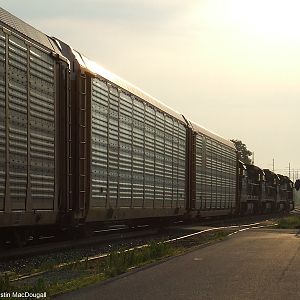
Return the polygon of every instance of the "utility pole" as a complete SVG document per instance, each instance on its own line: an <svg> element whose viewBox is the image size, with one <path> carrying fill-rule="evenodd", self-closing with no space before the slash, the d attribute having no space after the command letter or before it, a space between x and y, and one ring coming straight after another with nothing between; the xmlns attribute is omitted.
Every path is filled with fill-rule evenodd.
<svg viewBox="0 0 300 300"><path fill-rule="evenodd" d="M289 179L290 177L290 161L289 163Z"/></svg>
<svg viewBox="0 0 300 300"><path fill-rule="evenodd" d="M295 182L295 176L294 167L293 170L293 182Z"/></svg>
<svg viewBox="0 0 300 300"><path fill-rule="evenodd" d="M254 166L254 150L252 153L252 163Z"/></svg>
<svg viewBox="0 0 300 300"><path fill-rule="evenodd" d="M273 170L272 170L274 173L274 157L273 160Z"/></svg>

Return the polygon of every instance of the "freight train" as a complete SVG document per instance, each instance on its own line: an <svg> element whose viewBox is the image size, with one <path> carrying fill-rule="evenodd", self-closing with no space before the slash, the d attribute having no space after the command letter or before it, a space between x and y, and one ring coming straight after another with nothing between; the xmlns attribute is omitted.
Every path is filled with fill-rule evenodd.
<svg viewBox="0 0 300 300"><path fill-rule="evenodd" d="M23 237L26 232L37 232L54 228L72 228L104 222L121 222L132 224L145 221L255 213L282 209L289 210L293 204L293 183L286 177L241 162L233 143L200 126L141 90L104 69L64 42L46 35L0 8L0 224L1 236Z"/></svg>

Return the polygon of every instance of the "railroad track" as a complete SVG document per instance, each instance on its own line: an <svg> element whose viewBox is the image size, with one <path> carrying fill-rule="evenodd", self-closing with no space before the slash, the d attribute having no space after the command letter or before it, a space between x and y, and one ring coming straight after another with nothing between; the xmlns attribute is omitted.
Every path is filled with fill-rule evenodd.
<svg viewBox="0 0 300 300"><path fill-rule="evenodd" d="M17 248L8 243L0 246L0 263L4 260L16 258L27 257L31 255L36 255L57 251L85 246L100 243L108 242L112 240L130 238L142 236L146 234L154 234L158 230L148 225L142 225L138 226L133 229L123 225L117 225L119 226L114 226L103 229L94 230L92 236L88 238L83 238L83 236L75 236L70 239L70 237L62 239L63 238L52 235L43 236L35 240L29 240L27 245L23 247ZM271 215L249 216L220 219L211 219L203 220L200 222L189 222L186 224L192 224L204 226L219 226L233 224L238 224L242 222L254 222L263 220L267 217L272 219L283 215L282 214L276 213ZM183 221L170 224L172 226L181 225ZM169 226L165 228L168 230Z"/></svg>
<svg viewBox="0 0 300 300"><path fill-rule="evenodd" d="M294 210L290 211L290 214L300 214L300 207L296 207Z"/></svg>
<svg viewBox="0 0 300 300"><path fill-rule="evenodd" d="M126 228L115 228L103 230L95 231L94 235L90 237L86 238L82 238L69 240L58 241L53 237L45 237L41 239L40 243L33 245L29 245L25 247L19 248L12 248L10 247L2 248L2 252L0 252L0 265L1 267L1 262L9 260L29 257L39 255L61 251L69 249L73 249L77 248L105 243L112 242L116 240L133 238L137 237L141 237L145 235L149 236L157 233L157 229L150 228L146 227L139 227L134 230Z"/></svg>

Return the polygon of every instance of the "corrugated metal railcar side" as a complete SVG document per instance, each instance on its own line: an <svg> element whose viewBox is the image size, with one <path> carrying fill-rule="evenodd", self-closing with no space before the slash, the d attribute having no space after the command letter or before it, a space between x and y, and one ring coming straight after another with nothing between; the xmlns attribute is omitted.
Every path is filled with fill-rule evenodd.
<svg viewBox="0 0 300 300"><path fill-rule="evenodd" d="M65 150L60 135L64 132L63 127L59 132L59 123L64 116L58 114L64 112L58 108L65 104L66 95L62 90L67 78L60 78L65 73L68 66L66 59L63 59L59 50L47 36L0 8L0 227L42 224L52 224L56 222L58 211L58 201L62 176L67 175L57 165L66 158L61 156ZM61 84L57 82L62 79Z"/></svg>
<svg viewBox="0 0 300 300"><path fill-rule="evenodd" d="M237 200L237 174L238 170L237 157L237 153L233 143L217 135L194 123L191 123L194 132L193 139L194 154L193 159L195 166L192 177L194 194L193 192L190 208L200 216L208 216L232 214L236 212Z"/></svg>
<svg viewBox="0 0 300 300"><path fill-rule="evenodd" d="M79 70L74 70L74 78L85 78L86 90L87 97L78 111L85 111L87 131L80 135L86 137L80 140L86 148L77 151L78 159L87 164L78 165L76 172L79 177L79 185L82 193L77 196L85 198L80 202L78 214L88 222L159 217L179 216L185 214L186 200L186 129L185 122L181 115L168 108L155 99L109 72L103 69L64 44L65 54ZM83 114L77 121L77 127L80 132L82 123L79 119L84 120ZM77 90L77 99L82 98L82 92Z"/></svg>

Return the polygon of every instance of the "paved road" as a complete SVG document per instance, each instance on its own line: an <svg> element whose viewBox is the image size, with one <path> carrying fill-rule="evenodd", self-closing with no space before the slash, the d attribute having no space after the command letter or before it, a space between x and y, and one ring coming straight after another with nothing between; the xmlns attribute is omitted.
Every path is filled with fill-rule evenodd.
<svg viewBox="0 0 300 300"><path fill-rule="evenodd" d="M135 300L197 299L284 299L300 299L300 239L295 234L261 231L247 231L233 236L228 240L197 250L187 254L124 276L71 293L56 299L92 299L111 300L130 299Z"/></svg>

